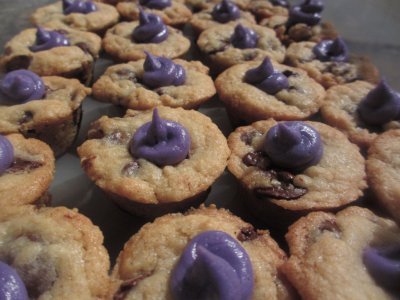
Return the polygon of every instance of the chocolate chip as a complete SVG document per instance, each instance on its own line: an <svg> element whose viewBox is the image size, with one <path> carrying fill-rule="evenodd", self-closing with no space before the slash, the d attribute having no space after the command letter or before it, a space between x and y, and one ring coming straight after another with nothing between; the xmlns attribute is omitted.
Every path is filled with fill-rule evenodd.
<svg viewBox="0 0 400 300"><path fill-rule="evenodd" d="M125 298L131 289L135 287L138 283L138 282L151 275L153 273L147 273L137 277L124 281L120 286L117 292L114 294L113 299L114 300L121 300L125 299Z"/></svg>
<svg viewBox="0 0 400 300"><path fill-rule="evenodd" d="M139 82L138 81L138 80L135 73L131 70L127 69L119 69L121 70L117 70L116 73L121 80L129 80L135 83Z"/></svg>
<svg viewBox="0 0 400 300"><path fill-rule="evenodd" d="M260 187L253 189L257 196L279 199L293 200L299 198L307 193L307 189L295 186L293 182L295 176L289 172L285 171L276 171L271 169L265 172L266 176L270 177L273 186L267 187Z"/></svg>
<svg viewBox="0 0 400 300"><path fill-rule="evenodd" d="M243 59L246 61L251 61L255 59L258 55L258 52L254 51L248 51L243 54Z"/></svg>
<svg viewBox="0 0 400 300"><path fill-rule="evenodd" d="M294 77L298 76L298 73L294 73L293 71L289 70L286 70L282 72L286 77L296 76Z"/></svg>
<svg viewBox="0 0 400 300"><path fill-rule="evenodd" d="M128 136L127 135L126 133L119 131L117 131L110 134L111 135L106 136L106 139L109 143L118 145L119 144L123 144L124 140L126 140Z"/></svg>
<svg viewBox="0 0 400 300"><path fill-rule="evenodd" d="M33 113L30 111L25 111L23 115L18 121L19 124L23 124L28 122L32 120L33 118Z"/></svg>
<svg viewBox="0 0 400 300"><path fill-rule="evenodd" d="M28 69L28 68L30 65L31 61L31 57L24 55L14 56L10 61L8 61L6 65L6 69L8 72L11 71L21 69Z"/></svg>
<svg viewBox="0 0 400 300"><path fill-rule="evenodd" d="M124 166L122 170L122 174L126 176L131 176L135 175L140 167L139 163L135 159Z"/></svg>
<svg viewBox="0 0 400 300"><path fill-rule="evenodd" d="M17 158L6 171L6 173L10 173L27 172L31 171L40 167L44 164L43 163L35 161L30 161Z"/></svg>
<svg viewBox="0 0 400 300"><path fill-rule="evenodd" d="M247 145L251 145L253 138L257 136L261 136L262 135L261 132L254 130L255 131L246 132L242 133L240 137L241 141L242 141Z"/></svg>
<svg viewBox="0 0 400 300"><path fill-rule="evenodd" d="M327 231L335 233L335 235L340 236L340 231L341 233L340 227L339 229L337 222L336 224L335 220L325 220L323 223L322 222L318 228L321 233L325 231Z"/></svg>
<svg viewBox="0 0 400 300"><path fill-rule="evenodd" d="M248 241L256 239L258 236L257 232L254 227L250 226L242 228L241 228L240 232L237 236L238 240L244 242L244 241Z"/></svg>
<svg viewBox="0 0 400 300"><path fill-rule="evenodd" d="M250 152L245 155L242 159L243 163L247 165L248 166L253 166L257 167L262 170L266 170L269 167L270 163L265 153L261 151L257 151L255 152Z"/></svg>
<svg viewBox="0 0 400 300"><path fill-rule="evenodd" d="M74 45L78 47L81 49L82 49L82 51L88 54L92 55L91 51L90 53L90 49L88 45L89 44L83 43L85 42L81 42Z"/></svg>
<svg viewBox="0 0 400 300"><path fill-rule="evenodd" d="M91 129L88 133L88 139L102 139L105 135L104 131L101 129Z"/></svg>
<svg viewBox="0 0 400 300"><path fill-rule="evenodd" d="M88 171L88 169L92 167L92 160L93 160L97 157L95 156L91 156L87 158L86 158L81 161L81 165L84 170L87 171Z"/></svg>

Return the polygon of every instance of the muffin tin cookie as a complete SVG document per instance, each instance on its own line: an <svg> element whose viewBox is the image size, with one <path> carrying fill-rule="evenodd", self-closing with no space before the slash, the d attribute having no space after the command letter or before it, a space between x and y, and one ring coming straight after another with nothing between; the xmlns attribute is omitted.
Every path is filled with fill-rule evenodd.
<svg viewBox="0 0 400 300"><path fill-rule="evenodd" d="M116 7L121 16L125 19L134 21L139 19L139 6L146 12L154 14L159 15L165 24L171 26L182 26L188 22L191 18L192 14L189 8L184 4L178 1L172 0L169 5L163 8L153 8L146 3L142 4L138 3L141 1L122 2L118 3ZM146 1L150 4L151 1Z"/></svg>
<svg viewBox="0 0 400 300"><path fill-rule="evenodd" d="M216 93L213 81L208 75L208 68L198 61L187 61L179 59L173 60L173 64L177 64L183 68L186 75L185 81L180 85L175 86L171 83L167 85L153 88L148 86L143 78L145 72L144 68L145 60L111 66L106 71L93 86L93 95L98 101L108 102L132 109L136 109L140 110L149 109L159 105L163 105L171 107L182 107L186 109L196 108L209 99ZM170 74L171 69L168 68L163 74L166 72Z"/></svg>
<svg viewBox="0 0 400 300"><path fill-rule="evenodd" d="M400 149L400 129L395 130L390 130L379 135L374 141L368 151L368 158L366 164L368 179L371 188L377 200L394 219L400 225L400 192L398 183L400 178L398 154Z"/></svg>
<svg viewBox="0 0 400 300"><path fill-rule="evenodd" d="M358 147L348 141L345 135L334 128L319 122L277 122L272 119L262 121L258 121L249 126L237 128L228 138L228 144L232 152L228 162L228 169L238 180L244 194L243 198L245 204L254 215L271 226L281 229L308 212L318 210L335 211L353 202L363 195L363 189L367 188L365 169L365 162L359 151ZM266 149L271 146L268 134L270 130L278 125L290 126L295 123L304 124L311 127L318 132L323 151L313 154L310 149L304 149L306 155L310 154L309 161L315 158L311 154L318 155L319 160L313 165L300 168L300 166L290 167L289 162L297 163L303 160L295 153L291 154L291 150L285 149L280 150L282 154L288 153L288 157L282 162L274 162L273 158ZM304 128L301 133L305 135L300 148L309 144L313 141L308 128ZM285 140L289 148L293 140L287 136Z"/></svg>
<svg viewBox="0 0 400 300"><path fill-rule="evenodd" d="M31 99L32 101L18 104L0 92L0 134L21 133L27 137L33 137L41 140L49 144L56 156L63 154L73 143L78 133L82 114L82 103L86 96L92 92L90 88L84 87L77 79L69 79L53 76L46 76L41 78L44 93L37 98ZM13 88L16 88L17 79ZM16 76L21 77L21 74Z"/></svg>
<svg viewBox="0 0 400 300"><path fill-rule="evenodd" d="M98 227L93 225L90 220L76 211L62 207L37 209L33 206L2 207L0 214L0 260L16 269L27 289L29 298L34 299L104 299L109 288L109 258L106 250L103 245L103 237Z"/></svg>
<svg viewBox="0 0 400 300"><path fill-rule="evenodd" d="M285 254L271 238L267 231L256 230L253 226L224 210L212 206L208 208L202 207L195 210L191 210L184 214L172 214L161 217L146 225L126 243L118 258L112 274L112 292L109 298L120 299L136 299L146 297L153 299L171 299L176 292L192 294L185 299L195 299L192 293L203 293L204 299L212 299L208 292L212 292L224 285L224 275L227 286L233 282L238 283L231 287L228 292L241 295L250 282L250 296L237 298L241 299L296 299L295 293L280 273L279 268L286 260ZM181 256L188 251L185 247L189 247L197 239L199 247L219 258L203 261L199 258L197 267L202 264L206 264L210 273L205 274L200 270L194 275L186 274L186 284L176 286L173 281L179 276L174 274ZM231 267L223 266L229 269L240 264L241 268L234 273L221 273L218 279L209 274L214 274L216 266L211 263L218 260L224 260ZM246 276L247 282L237 282L237 278L249 268L253 271ZM225 245L225 241L229 242L229 247L237 253L229 256L229 252ZM218 250L213 250L214 238L218 239ZM204 246L200 236L209 242ZM230 278L226 278L227 274L231 274ZM240 258L233 257L240 254Z"/></svg>
<svg viewBox="0 0 400 300"><path fill-rule="evenodd" d="M83 143L77 150L85 173L120 206L132 213L152 217L171 211L182 210L200 203L205 200L210 187L225 169L229 151L225 138L216 125L208 117L198 112L160 106L157 113L152 111L131 111L123 118L110 118L105 116L93 123L88 135L89 140ZM164 138L158 137L152 142L149 136L143 140L136 135L140 131L153 122L159 122L158 113L162 123L176 123L187 131L182 136L190 139L190 143L184 143L189 154L183 154L179 162L164 162L157 161L165 156L167 150L157 151L165 145L173 147L172 152L177 153L183 146L174 146L175 141L179 141L181 135L169 132ZM153 159L147 158L133 152L132 144L137 142L143 146L142 150L151 152Z"/></svg>
<svg viewBox="0 0 400 300"><path fill-rule="evenodd" d="M280 41L277 39L274 31L257 25L245 22L236 23L235 21L230 23L214 26L202 32L197 40L197 44L202 52L210 61L209 65L218 71L222 71L234 65L263 59L266 57L270 57L278 62L282 62L285 56L285 47L281 45ZM251 34L255 36L254 42L250 45L242 45L247 37L248 40L249 29ZM235 44L234 37L238 35L238 42Z"/></svg>
<svg viewBox="0 0 400 300"><path fill-rule="evenodd" d="M31 16L30 19L33 25L55 28L62 28L66 26L74 29L102 34L107 29L117 23L119 18L119 15L117 11L113 6L101 3L94 3L90 1L86 1L78 0L87 6L82 8L82 5L79 5L73 1L63 0L37 9ZM88 5L91 9L84 10Z"/></svg>
<svg viewBox="0 0 400 300"><path fill-rule="evenodd" d="M10 134L4 136L0 134L0 205L3 209L7 206L15 206L27 204L45 205L50 203L51 198L48 192L49 187L53 179L55 168L54 155L48 145L36 139L27 139L19 134Z"/></svg>
<svg viewBox="0 0 400 300"><path fill-rule="evenodd" d="M306 118L317 112L322 104L325 93L323 87L307 76L307 74L302 70L284 65L271 61L275 74L278 70L288 80L288 87L271 94L266 92L254 85L246 82L246 73L250 70L261 66L261 62L252 62L231 67L218 76L215 83L219 97L224 103L231 119L235 125L249 124L255 121L273 118L279 120L298 120Z"/></svg>
<svg viewBox="0 0 400 300"><path fill-rule="evenodd" d="M351 207L339 212L335 215L321 212L312 213L301 219L289 228L289 232L286 236L290 249L290 257L283 267L283 271L299 292L303 299L355 299L396 299L398 295L398 282L395 278L398 274L398 253L400 245L400 230L393 221L376 216L369 210L357 207Z"/></svg>

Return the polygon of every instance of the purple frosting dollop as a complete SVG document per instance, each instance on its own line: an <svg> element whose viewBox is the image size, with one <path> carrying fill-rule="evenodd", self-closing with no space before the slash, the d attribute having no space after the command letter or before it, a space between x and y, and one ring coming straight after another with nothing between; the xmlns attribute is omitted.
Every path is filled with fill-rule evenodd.
<svg viewBox="0 0 400 300"><path fill-rule="evenodd" d="M16 70L6 74L6 75L0 83L0 91L4 94L9 98L15 102L24 102L41 99L45 93L45 86L42 80L39 76L32 72L27 70Z"/></svg>
<svg viewBox="0 0 400 300"><path fill-rule="evenodd" d="M369 272L378 284L389 289L400 291L400 245L392 245L388 246L379 248L371 247L366 247L363 252L363 261Z"/></svg>
<svg viewBox="0 0 400 300"><path fill-rule="evenodd" d="M97 7L95 3L91 1L71 0L62 0L63 13L66 15L73 13L78 13L87 14L92 12L97 11Z"/></svg>
<svg viewBox="0 0 400 300"><path fill-rule="evenodd" d="M271 3L275 6L280 6L288 8L289 6L289 2L286 0L270 0Z"/></svg>
<svg viewBox="0 0 400 300"><path fill-rule="evenodd" d="M181 124L168 120L164 120L159 117L157 108L154 108L152 121L145 124L138 128L130 143L130 153L135 157L143 158L154 163L159 166L172 165L178 164L186 158L190 149L190 136L186 128L184 128Z"/></svg>
<svg viewBox="0 0 400 300"><path fill-rule="evenodd" d="M238 7L235 4L228 0L222 0L221 2L215 5L211 13L213 19L218 22L222 23L226 23L237 19L240 18L240 11Z"/></svg>
<svg viewBox="0 0 400 300"><path fill-rule="evenodd" d="M170 280L170 285L173 296L176 300L196 299L243 300L249 300L252 294L254 277L252 266L250 259L245 249L241 246L239 242L226 233L221 231L206 231L195 236L188 244L172 272Z"/></svg>
<svg viewBox="0 0 400 300"><path fill-rule="evenodd" d="M31 46L30 49L31 51L35 52L47 50L57 47L70 46L70 43L67 37L66 37L62 34L55 31L47 31L40 27L37 28L36 36L36 40L35 45Z"/></svg>
<svg viewBox="0 0 400 300"><path fill-rule="evenodd" d="M244 81L253 85L267 93L273 95L284 89L286 89L290 86L287 77L283 74L275 70L274 69L270 59L266 57L259 66L255 68L251 69L246 72L244 77Z"/></svg>
<svg viewBox="0 0 400 300"><path fill-rule="evenodd" d="M139 0L140 5L153 9L161 10L172 5L171 0Z"/></svg>
<svg viewBox="0 0 400 300"><path fill-rule="evenodd" d="M133 40L138 43L160 43L167 39L169 34L168 33L168 29L159 16L153 14L149 14L145 13L142 9L140 9L139 18L139 26L136 27L133 32L132 35Z"/></svg>
<svg viewBox="0 0 400 300"><path fill-rule="evenodd" d="M289 12L289 16L287 24L287 27L289 27L299 23L303 23L307 25L312 26L316 25L320 22L321 18L321 13L324 7L324 3L319 0L307 0L302 3L303 4L292 6Z"/></svg>
<svg viewBox="0 0 400 300"><path fill-rule="evenodd" d="M348 48L346 44L342 38L339 37L334 40L324 40L315 45L313 49L313 53L319 60L324 62L327 61L344 62L348 61L349 53Z"/></svg>
<svg viewBox="0 0 400 300"><path fill-rule="evenodd" d="M318 131L311 126L303 122L293 121L288 121L279 123L270 129L267 134L263 147L264 150L271 160L276 166L296 171L300 171L318 163L322 157L323 151L323 145Z"/></svg>
<svg viewBox="0 0 400 300"><path fill-rule="evenodd" d="M148 87L155 88L172 85L177 86L184 84L186 79L186 73L184 69L181 65L175 63L171 60L167 58L163 57L156 57L147 52L146 53L146 58L144 64L144 68L143 81Z"/></svg>
<svg viewBox="0 0 400 300"><path fill-rule="evenodd" d="M27 300L29 299L27 291L25 285L16 271L16 270L4 262L0 261L0 299L5 300Z"/></svg>
<svg viewBox="0 0 400 300"><path fill-rule="evenodd" d="M360 117L366 124L371 125L382 125L391 121L400 119L400 94L392 89L385 80L381 80L376 87L369 92L361 101L358 106L358 113Z"/></svg>
<svg viewBox="0 0 400 300"><path fill-rule="evenodd" d="M255 48L257 45L258 40L258 36L256 32L255 31L240 24L239 24L235 27L233 35L231 37L231 41L232 45L236 48L244 49L251 48Z"/></svg>
<svg viewBox="0 0 400 300"><path fill-rule="evenodd" d="M0 134L0 175L2 174L10 167L14 160L14 150L13 146L9 140L4 136Z"/></svg>

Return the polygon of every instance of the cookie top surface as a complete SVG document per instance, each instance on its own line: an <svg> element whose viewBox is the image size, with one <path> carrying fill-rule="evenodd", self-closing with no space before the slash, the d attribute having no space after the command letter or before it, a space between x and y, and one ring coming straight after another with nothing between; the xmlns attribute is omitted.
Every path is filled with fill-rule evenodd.
<svg viewBox="0 0 400 300"><path fill-rule="evenodd" d="M140 7L147 13L151 13L160 16L165 25L176 26L183 25L189 21L192 17L192 13L188 7L184 4L174 0L171 1L171 5L163 9L151 9L144 6ZM128 20L139 20L139 8L140 4L137 2L120 2L117 6L118 11L122 17Z"/></svg>
<svg viewBox="0 0 400 300"><path fill-rule="evenodd" d="M266 57L270 57L278 62L282 62L285 56L285 48L277 38L275 32L271 29L247 22L232 22L225 24L217 25L203 31L198 38L197 43L201 51L210 57L213 62L216 63L225 69L231 66L238 64L245 63L251 60L261 60ZM242 24L246 28L253 30L258 35L256 47L243 49L237 48L232 45L231 38L238 24Z"/></svg>
<svg viewBox="0 0 400 300"><path fill-rule="evenodd" d="M400 191L398 183L400 179L400 162L398 154L400 150L400 129L390 130L383 133L376 138L368 150L368 158L366 163L368 179L371 187L379 202L385 207L387 211L397 222L399 225L400 219L400 204L398 200L400 197Z"/></svg>
<svg viewBox="0 0 400 300"><path fill-rule="evenodd" d="M216 230L225 232L240 243L250 257L254 274L254 286L252 299L293 299L293 295L289 287L280 275L278 268L284 262L286 258L284 253L266 231L255 230L251 225L234 216L224 209L217 210L214 206L207 208L203 206L199 209L191 210L184 214L170 214L157 219L152 223L147 224L125 244L124 250L120 254L112 274L113 286L113 295L124 295L126 299L140 299L148 297L154 299L171 299L171 294L168 288L171 272L189 241L196 235L205 231ZM122 286L129 287L121 290Z"/></svg>
<svg viewBox="0 0 400 300"><path fill-rule="evenodd" d="M139 24L138 20L133 22L125 22L119 23L107 31L107 32L103 40L103 48L116 59L122 61L134 61L145 58L146 56L144 51L147 51L156 56L163 56L169 58L176 58L181 56L189 50L190 42L180 31L171 27L167 26L169 35L167 39L160 43L135 43L131 37L133 31Z"/></svg>
<svg viewBox="0 0 400 300"><path fill-rule="evenodd" d="M324 61L324 62L317 59L312 49L318 44L315 42L300 42L298 43L293 43L287 48L286 55L286 59L289 64L306 70L309 75L326 88L339 84L349 83L358 80L362 80L377 84L379 77L376 67L372 64L368 58L364 57L351 56L347 62Z"/></svg>
<svg viewBox="0 0 400 300"><path fill-rule="evenodd" d="M61 1L55 3L39 8L31 15L30 19L33 24L37 26L46 26L50 25L54 28L61 27L65 25L78 30L100 33L118 22L119 16L117 10L113 6L101 3L95 3L97 10L88 14L78 13L64 14Z"/></svg>
<svg viewBox="0 0 400 300"><path fill-rule="evenodd" d="M317 112L322 104L325 93L324 89L312 79L302 70L290 67L273 62L274 69L287 75L289 83L289 88L280 91L274 95L270 95L253 85L245 82L244 77L247 70L260 66L260 62L252 62L234 66L228 69L218 76L215 83L219 97L233 110L238 110L249 123L259 120L267 119L271 117L280 120L295 120L304 119Z"/></svg>
<svg viewBox="0 0 400 300"><path fill-rule="evenodd" d="M14 157L13 162L9 168L2 174L0 174L0 205L2 208L8 206L14 206L33 203L46 193L53 179L55 168L55 161L53 152L48 145L36 139L29 139L25 138L20 134L10 134L5 136L10 142L14 149Z"/></svg>
<svg viewBox="0 0 400 300"><path fill-rule="evenodd" d="M158 111L161 118L179 123L189 132L191 143L188 158L175 165L160 167L145 159L132 157L128 149L131 138L138 128L152 119L152 111L131 111L123 118L113 118L103 117L93 123L89 135L89 139L78 148L78 153L81 159L82 166L87 174L100 187L104 190L141 203L150 204L178 202L207 190L216 179L224 170L230 152L225 138L216 125L206 116L196 111L188 111L178 108L158 107Z"/></svg>
<svg viewBox="0 0 400 300"><path fill-rule="evenodd" d="M321 160L316 164L300 172L279 169L271 166L271 161L262 149L268 130L277 124L276 120L271 119L263 121L258 121L249 126L237 128L228 138L228 144L232 152L228 162L228 169L241 183L247 189L255 192L259 189L268 188L277 186L286 187L290 196L289 190L297 188L305 189L306 193L302 196L287 200L272 194L261 196L265 201L269 201L288 210L299 211L317 210L337 208L356 200L363 194L362 190L366 187L364 159L359 152L358 147L348 141L345 135L336 129L322 123L306 121L304 122L316 129L320 136L323 146L323 152ZM290 178L290 183L285 182L285 178Z"/></svg>
<svg viewBox="0 0 400 300"><path fill-rule="evenodd" d="M395 295L389 294L385 289L378 285L369 273L363 261L363 252L366 247L370 246L378 248L400 243L400 231L393 221L378 217L368 210L357 207L350 207L340 212L336 215L320 212L311 213L306 217L302 218L290 227L286 238L289 244L291 256L282 268L285 273L304 299L396 299Z"/></svg>
<svg viewBox="0 0 400 300"><path fill-rule="evenodd" d="M186 74L186 80L184 84L176 86L172 85L152 89L143 84L144 63L143 59L136 62L116 65L109 67L106 71L93 86L93 91L94 97L98 100L106 102L111 102L132 109L149 109L159 105L163 105L171 107L182 107L188 109L196 108L202 103L211 98L216 92L213 81L208 74L208 68L201 63L196 61L187 61L175 58L174 63L181 65L184 69Z"/></svg>
<svg viewBox="0 0 400 300"><path fill-rule="evenodd" d="M39 100L30 101L25 103L8 106L4 105L0 105L0 133L16 133L22 131L24 132L35 127L42 127L48 124L59 124L71 117L74 111L79 108L86 97L92 90L84 86L76 79L69 79L53 76L42 77L45 86L46 92L43 98ZM5 95L1 95L0 97L6 97Z"/></svg>
<svg viewBox="0 0 400 300"><path fill-rule="evenodd" d="M46 30L54 30L66 36L70 42L70 46L61 47L57 47L47 50L35 52L30 51L30 47L35 44L37 29L32 28L24 30L9 41L5 46L4 55L0 57L0 67L4 73L6 72L18 69L27 69L41 76L50 76L54 75L66 77L74 77L75 73L78 74L89 67L98 56L101 46L101 38L95 34L66 28L59 29L49 28L45 27Z"/></svg>
<svg viewBox="0 0 400 300"><path fill-rule="evenodd" d="M41 299L97 299L104 298L109 288L109 258L106 250L103 246L103 236L98 227L93 225L90 220L76 211L62 207L37 209L33 206L3 207L0 214L0 259L15 268L27 287L30 298Z"/></svg>

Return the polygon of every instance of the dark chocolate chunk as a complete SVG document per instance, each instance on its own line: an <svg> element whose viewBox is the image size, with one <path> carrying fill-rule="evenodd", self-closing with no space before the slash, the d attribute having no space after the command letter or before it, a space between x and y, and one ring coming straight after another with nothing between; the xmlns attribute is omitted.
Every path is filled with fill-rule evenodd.
<svg viewBox="0 0 400 300"><path fill-rule="evenodd" d="M20 69L28 69L30 65L31 61L31 57L25 55L14 56L10 61L7 62L6 67L7 72Z"/></svg>
<svg viewBox="0 0 400 300"><path fill-rule="evenodd" d="M265 153L261 151L257 151L255 152L250 152L245 155L242 159L243 163L247 165L248 166L254 166L259 168L263 170L265 170L269 167L270 163Z"/></svg>
<svg viewBox="0 0 400 300"><path fill-rule="evenodd" d="M248 241L256 239L258 236L257 232L254 227L250 226L242 228L241 228L240 232L237 236L238 240L244 242L244 241Z"/></svg>
<svg viewBox="0 0 400 300"><path fill-rule="evenodd" d="M87 171L90 167L91 169L92 164L92 160L93 160L97 157L95 156L91 156L81 161L81 165L84 170Z"/></svg>
<svg viewBox="0 0 400 300"><path fill-rule="evenodd" d="M151 275L151 273L147 273L137 277L124 281L120 286L117 292L114 294L113 299L114 300L124 300L127 295L131 289L135 287L138 283L138 282Z"/></svg>
<svg viewBox="0 0 400 300"><path fill-rule="evenodd" d="M336 222L334 221L336 220L327 220L320 224L320 225L318 229L322 232L321 233L325 231L329 231L334 233L339 236L341 231Z"/></svg>
<svg viewBox="0 0 400 300"><path fill-rule="evenodd" d="M298 73L296 73L290 70L286 70L282 72L282 73L287 77L296 76L294 77L298 76Z"/></svg>
<svg viewBox="0 0 400 300"><path fill-rule="evenodd" d="M246 61L251 61L258 57L258 52L256 51L246 51L243 55L243 59Z"/></svg>
<svg viewBox="0 0 400 300"><path fill-rule="evenodd" d="M138 169L140 168L140 164L135 159L124 166L122 170L122 174L128 176L132 176L136 174Z"/></svg>
<svg viewBox="0 0 400 300"><path fill-rule="evenodd" d="M99 128L100 129L93 129L89 130L88 135L88 139L102 139L105 135L104 131L103 130Z"/></svg>
<svg viewBox="0 0 400 300"><path fill-rule="evenodd" d="M129 80L135 83L139 82L138 81L138 80L135 73L131 70L127 69L119 69L121 70L117 70L116 73L121 80Z"/></svg>
<svg viewBox="0 0 400 300"><path fill-rule="evenodd" d="M83 42L79 42L81 43L76 43L75 46L80 47L78 48L82 49L82 51L88 54L91 54L92 55L90 51L90 49L88 45L89 44L87 44Z"/></svg>
<svg viewBox="0 0 400 300"><path fill-rule="evenodd" d="M262 135L261 132L255 130L253 131L241 133L243 134L240 137L241 141L243 141L246 145L250 145L251 144L254 137Z"/></svg>
<svg viewBox="0 0 400 300"><path fill-rule="evenodd" d="M28 172L43 166L43 163L41 162L33 161L29 161L17 158L16 158L14 162L11 165L6 171L6 173Z"/></svg>
<svg viewBox="0 0 400 300"><path fill-rule="evenodd" d="M28 122L32 120L33 118L33 113L30 111L25 111L23 115L18 121L19 124L23 124Z"/></svg>

